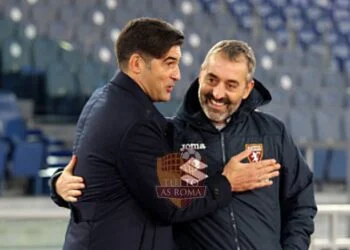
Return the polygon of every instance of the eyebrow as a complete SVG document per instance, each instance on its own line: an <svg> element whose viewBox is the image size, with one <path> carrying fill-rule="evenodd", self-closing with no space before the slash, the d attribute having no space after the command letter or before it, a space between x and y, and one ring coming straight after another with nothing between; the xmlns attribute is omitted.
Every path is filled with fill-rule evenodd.
<svg viewBox="0 0 350 250"><path fill-rule="evenodd" d="M175 57L170 56L166 58L165 57L164 62L171 61L175 61L179 60L179 59Z"/></svg>
<svg viewBox="0 0 350 250"><path fill-rule="evenodd" d="M207 76L207 77L211 77L217 79L219 78L216 76L216 75L212 73L208 73Z"/></svg>
<svg viewBox="0 0 350 250"><path fill-rule="evenodd" d="M211 77L217 79L219 79L219 77L213 73L209 73L208 72L207 77ZM227 79L229 80L224 81L230 83L238 84L240 83L236 80L232 79Z"/></svg>

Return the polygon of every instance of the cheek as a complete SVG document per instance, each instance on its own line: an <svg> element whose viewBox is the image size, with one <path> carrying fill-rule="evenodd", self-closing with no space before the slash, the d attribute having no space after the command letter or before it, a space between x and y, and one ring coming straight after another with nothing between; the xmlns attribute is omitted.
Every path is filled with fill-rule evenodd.
<svg viewBox="0 0 350 250"><path fill-rule="evenodd" d="M232 94L231 95L227 95L228 100L229 98L230 103L235 105L239 102L239 98L237 98L237 96Z"/></svg>
<svg viewBox="0 0 350 250"><path fill-rule="evenodd" d="M206 95L212 91L210 87L205 86L201 86L199 91L201 95L201 96L205 96Z"/></svg>

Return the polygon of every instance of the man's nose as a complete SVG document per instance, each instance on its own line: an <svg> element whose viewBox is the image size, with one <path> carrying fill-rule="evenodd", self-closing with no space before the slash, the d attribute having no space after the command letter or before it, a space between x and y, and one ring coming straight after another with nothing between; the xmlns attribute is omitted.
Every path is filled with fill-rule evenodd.
<svg viewBox="0 0 350 250"><path fill-rule="evenodd" d="M179 69L178 65L172 74L171 77L175 80L177 81L181 79L181 75L180 68Z"/></svg>
<svg viewBox="0 0 350 250"><path fill-rule="evenodd" d="M212 92L215 99L219 100L220 99L225 97L225 91L224 84L220 83L218 84L214 87L213 88L213 92Z"/></svg>

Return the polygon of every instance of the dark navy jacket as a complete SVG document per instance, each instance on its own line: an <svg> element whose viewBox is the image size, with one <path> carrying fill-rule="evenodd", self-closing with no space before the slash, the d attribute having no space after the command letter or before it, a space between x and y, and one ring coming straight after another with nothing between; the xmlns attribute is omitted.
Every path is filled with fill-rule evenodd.
<svg viewBox="0 0 350 250"><path fill-rule="evenodd" d="M166 199L160 199L156 197L155 187L158 183L156 168L156 159L171 151L169 144L172 140L172 131L166 120L157 110L151 101L131 78L123 73L118 73L114 79L103 88L96 91L86 104L78 121L76 139L74 151L78 158L78 162L74 174L83 177L86 187L78 201L69 205L72 211L65 239L64 250L103 250L114 249L137 250L141 249L156 250L173 249L173 237L171 223L187 221L207 214L227 205L230 200L231 192L229 182L220 174L214 176L207 181L208 191L206 197L193 202L186 208L182 209L178 208ZM60 205L67 205L56 199Z"/></svg>
<svg viewBox="0 0 350 250"><path fill-rule="evenodd" d="M230 204L203 218L186 223L174 225L175 240L183 250L201 249L214 250L227 250L231 249L250 250L256 249L263 250L298 249L307 250L310 242L310 236L314 230L314 224L313 219L317 210L314 197L313 184L313 176L295 144L282 122L270 115L254 110L260 106L269 102L271 98L269 93L260 82L256 81L254 89L247 100L243 101L238 111L234 113L226 127L220 131L215 128L203 113L198 100L198 83L196 80L191 86L185 97L184 101L173 122L176 129L175 147L180 148L183 144L192 145L205 144L205 149L199 150L207 163L209 177L220 172L231 157L244 150L246 146L257 145L258 150L261 149L262 159L275 158L281 165L280 177L275 178L272 186L241 193L233 193Z"/></svg>

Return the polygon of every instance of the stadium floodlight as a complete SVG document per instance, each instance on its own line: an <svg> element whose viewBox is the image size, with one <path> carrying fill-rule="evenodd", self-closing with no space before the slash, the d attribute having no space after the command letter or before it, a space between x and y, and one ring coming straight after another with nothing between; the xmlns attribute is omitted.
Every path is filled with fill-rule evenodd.
<svg viewBox="0 0 350 250"><path fill-rule="evenodd" d="M22 17L22 13L20 9L16 7L12 7L14 8L11 8L10 13L10 17L12 21L17 22L21 21Z"/></svg>
<svg viewBox="0 0 350 250"><path fill-rule="evenodd" d="M117 8L118 4L116 0L106 0L106 5L109 10L113 10Z"/></svg>
<svg viewBox="0 0 350 250"><path fill-rule="evenodd" d="M175 27L176 28L179 30L184 31L185 25L183 21L179 19L175 19L173 22L173 24Z"/></svg>
<svg viewBox="0 0 350 250"><path fill-rule="evenodd" d="M274 39L270 38L266 40L265 43L265 47L267 51L271 53L272 52L276 51L277 47L276 41Z"/></svg>
<svg viewBox="0 0 350 250"><path fill-rule="evenodd" d="M110 33L110 37L113 42L115 42L118 38L121 31L119 30L121 29L116 28L112 28L114 29L111 29Z"/></svg>
<svg viewBox="0 0 350 250"><path fill-rule="evenodd" d="M288 91L289 90L292 88L292 84L293 84L291 79L290 76L286 75L283 75L282 77L281 75L280 84L282 88L283 89Z"/></svg>
<svg viewBox="0 0 350 250"><path fill-rule="evenodd" d="M27 2L28 4L33 5L37 3L39 1L37 0L27 0Z"/></svg>
<svg viewBox="0 0 350 250"><path fill-rule="evenodd" d="M35 25L31 24L29 24L25 27L24 31L26 38L30 39L28 40L34 40L32 39L36 38L37 34L37 30Z"/></svg>
<svg viewBox="0 0 350 250"><path fill-rule="evenodd" d="M95 11L94 12L92 17L93 19L93 21L95 24L100 26L104 24L105 20L104 14L101 11L97 10Z"/></svg>
<svg viewBox="0 0 350 250"><path fill-rule="evenodd" d="M98 55L100 60L105 63L109 63L111 60L112 55L111 54L110 50L106 47L101 47L99 50Z"/></svg>
<svg viewBox="0 0 350 250"><path fill-rule="evenodd" d="M262 56L261 60L261 64L264 69L269 70L272 68L273 64L272 58L268 55L263 55L265 56Z"/></svg>
<svg viewBox="0 0 350 250"><path fill-rule="evenodd" d="M20 57L22 53L22 49L20 45L16 42L12 42L14 43L11 43L10 48L10 52L11 56L14 56L12 57L16 58Z"/></svg>
<svg viewBox="0 0 350 250"><path fill-rule="evenodd" d="M193 58L192 54L188 51L184 51L182 55L182 63L187 66L191 66L193 63Z"/></svg>
<svg viewBox="0 0 350 250"><path fill-rule="evenodd" d="M59 46L63 49L67 51L72 51L74 50L74 46L70 43L65 41L60 41L59 44Z"/></svg>
<svg viewBox="0 0 350 250"><path fill-rule="evenodd" d="M193 13L193 4L191 2L187 1L183 1L181 5L181 10L183 14L188 15L189 15Z"/></svg>
<svg viewBox="0 0 350 250"><path fill-rule="evenodd" d="M189 42L192 47L197 48L200 46L201 42L200 36L198 34L194 33L193 33L191 34L190 34L189 38Z"/></svg>

